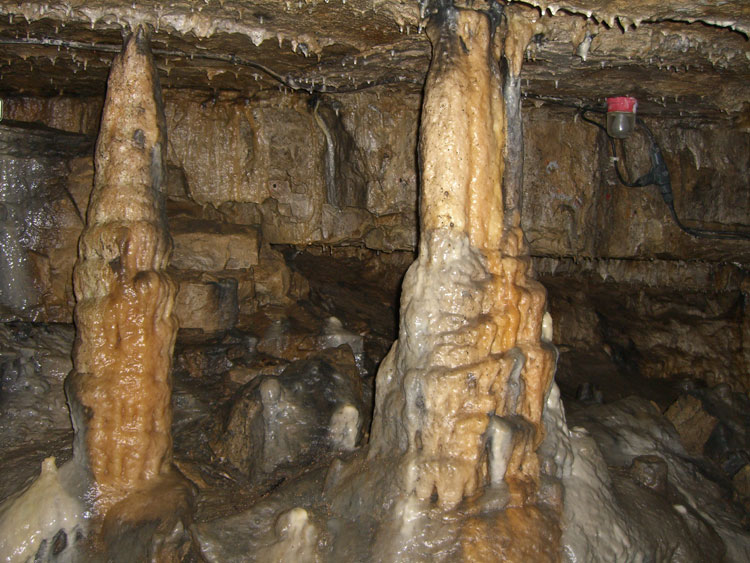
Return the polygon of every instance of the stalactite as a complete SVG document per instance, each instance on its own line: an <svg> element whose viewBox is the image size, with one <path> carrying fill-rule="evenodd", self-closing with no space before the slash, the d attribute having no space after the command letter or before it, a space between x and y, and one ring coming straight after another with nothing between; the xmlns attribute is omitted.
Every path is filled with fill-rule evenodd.
<svg viewBox="0 0 750 563"><path fill-rule="evenodd" d="M332 134L324 120L319 114L318 109L320 102L316 98L313 108L313 115L315 122L323 133L326 140L325 161L326 202L339 208L340 205L336 183L336 148Z"/></svg>
<svg viewBox="0 0 750 563"><path fill-rule="evenodd" d="M431 21L427 32L433 44L433 57L427 80L422 115L420 149L422 171L421 236L418 260L412 265L403 283L400 336L378 373L370 461L398 452L405 464L403 485L407 492L450 509L491 481L503 479L510 489L512 505L519 506L532 499L540 476L536 451L543 437L542 409L554 373L554 349L541 339L546 295L543 287L532 279L519 226L503 222L503 174L519 149L505 144L518 142L519 129L508 134L501 73L496 60L491 19L482 12L444 7ZM520 169L513 170L514 183L520 176Z"/></svg>
<svg viewBox="0 0 750 563"><path fill-rule="evenodd" d="M74 450L75 459L90 472L96 487L98 511L102 512L152 479L167 472L171 461L171 359L177 328L172 312L176 287L165 271L173 246L167 229L163 198L165 179L166 130L160 88L146 33L141 28L126 41L124 52L113 60L95 155L96 173L85 226L79 242L79 257L74 271L76 338L74 350L74 370L66 383L76 434Z"/></svg>

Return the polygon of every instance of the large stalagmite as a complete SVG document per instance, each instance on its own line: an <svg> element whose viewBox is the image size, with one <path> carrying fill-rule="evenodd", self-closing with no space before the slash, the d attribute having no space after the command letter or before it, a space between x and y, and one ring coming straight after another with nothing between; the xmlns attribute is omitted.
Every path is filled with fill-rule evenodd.
<svg viewBox="0 0 750 563"><path fill-rule="evenodd" d="M97 507L101 512L157 476L168 471L171 460L171 396L170 365L177 327L172 311L176 287L165 272L173 246L167 229L163 198L165 179L166 130L159 82L145 32L141 29L126 42L125 49L112 64L95 156L96 174L85 227L79 242L79 255L74 274L76 300L75 318L77 333L74 351L74 371L66 383L76 431L75 458L90 471L97 488Z"/></svg>
<svg viewBox="0 0 750 563"><path fill-rule="evenodd" d="M505 480L518 503L535 490L539 474L536 450L542 438L541 418L545 396L553 378L554 350L541 339L546 295L543 287L529 277L520 228L504 226L502 183L506 137L501 75L492 50L493 31L490 19L484 12L444 8L427 29L433 44L433 60L425 89L420 146L422 169L421 238L419 257L406 276L403 288L399 339L378 373L375 421L372 434L371 458L396 450L409 460L409 487L421 500L435 495L442 506L455 506L461 499L478 491L485 483Z"/></svg>

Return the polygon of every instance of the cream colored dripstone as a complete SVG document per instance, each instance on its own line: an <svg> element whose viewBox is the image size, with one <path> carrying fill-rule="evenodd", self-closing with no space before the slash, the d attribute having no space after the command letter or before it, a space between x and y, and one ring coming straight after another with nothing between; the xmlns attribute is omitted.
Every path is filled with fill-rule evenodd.
<svg viewBox="0 0 750 563"><path fill-rule="evenodd" d="M447 8L431 20L427 31L433 45L433 57L426 84L420 135L422 192L420 255L407 274L402 289L400 335L378 373L370 459L396 454L402 457L404 488L419 498L436 500L441 506L452 507L493 480L504 477L515 505L523 504L536 489L540 472L536 451L543 437L541 418L545 397L553 377L555 351L541 340L546 295L543 287L531 278L520 228L503 224L503 177L506 135L501 75L493 51L497 47L488 16L480 12Z"/></svg>
<svg viewBox="0 0 750 563"><path fill-rule="evenodd" d="M172 311L176 287L165 271L172 249L164 208L166 130L159 83L146 34L141 29L126 41L124 51L113 60L95 155L96 172L85 227L79 242L79 255L74 272L76 340L74 351L74 371L66 383L76 431L75 458L90 471L97 488L96 505L100 513L153 478L168 471L172 457L170 367L177 326Z"/></svg>
<svg viewBox="0 0 750 563"><path fill-rule="evenodd" d="M84 533L86 529L85 508L81 501L70 494L63 483L54 456L42 461L40 474L28 488L9 497L0 504L0 561L12 563L42 560L36 558L37 554L44 555L43 547L63 532L66 539L63 551L68 542L72 543L76 533ZM63 558L71 554L65 553Z"/></svg>

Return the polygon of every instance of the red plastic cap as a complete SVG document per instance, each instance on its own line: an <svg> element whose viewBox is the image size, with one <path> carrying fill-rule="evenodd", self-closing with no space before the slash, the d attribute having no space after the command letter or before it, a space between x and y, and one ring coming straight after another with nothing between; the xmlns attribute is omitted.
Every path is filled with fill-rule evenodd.
<svg viewBox="0 0 750 563"><path fill-rule="evenodd" d="M620 97L613 97L607 98L607 111L612 112L614 111L635 113L637 106L637 100L633 97L624 96Z"/></svg>

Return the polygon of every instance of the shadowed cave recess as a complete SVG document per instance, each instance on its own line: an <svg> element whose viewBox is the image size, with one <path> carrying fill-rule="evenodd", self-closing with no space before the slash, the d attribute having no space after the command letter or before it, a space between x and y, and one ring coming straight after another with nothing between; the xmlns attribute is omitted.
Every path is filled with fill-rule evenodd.
<svg viewBox="0 0 750 563"><path fill-rule="evenodd" d="M487 0L118 1L0 2L0 561L98 562L727 561L750 561L750 4L745 1ZM616 140L608 134L607 97L636 98L634 130Z"/></svg>

